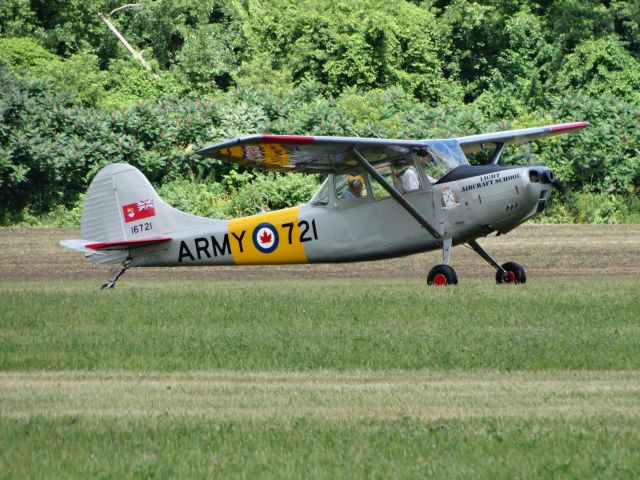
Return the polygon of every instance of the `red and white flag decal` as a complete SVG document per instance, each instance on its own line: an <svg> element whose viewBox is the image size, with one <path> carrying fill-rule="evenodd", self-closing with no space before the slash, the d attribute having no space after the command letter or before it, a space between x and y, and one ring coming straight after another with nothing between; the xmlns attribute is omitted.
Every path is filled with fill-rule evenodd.
<svg viewBox="0 0 640 480"><path fill-rule="evenodd" d="M146 200L138 201L138 202L125 205L122 207L124 215L125 222L128 223L141 220L147 218L155 216L155 208L152 200L148 199Z"/></svg>

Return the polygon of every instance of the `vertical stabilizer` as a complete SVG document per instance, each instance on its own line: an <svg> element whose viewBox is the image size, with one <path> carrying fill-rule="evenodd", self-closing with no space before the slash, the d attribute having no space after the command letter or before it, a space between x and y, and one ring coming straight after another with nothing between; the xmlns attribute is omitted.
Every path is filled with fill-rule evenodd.
<svg viewBox="0 0 640 480"><path fill-rule="evenodd" d="M176 230L216 223L217 221L180 212L163 202L145 176L137 169L127 164L112 164L99 171L90 186L85 200L81 222L82 239L104 242L154 237L166 234Z"/></svg>

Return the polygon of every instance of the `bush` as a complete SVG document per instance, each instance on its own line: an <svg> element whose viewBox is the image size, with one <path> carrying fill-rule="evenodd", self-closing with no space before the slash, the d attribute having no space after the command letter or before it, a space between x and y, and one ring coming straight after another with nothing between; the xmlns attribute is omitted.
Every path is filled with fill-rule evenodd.
<svg viewBox="0 0 640 480"><path fill-rule="evenodd" d="M627 206L622 196L607 194L597 194L580 192L575 194L572 204L573 215L576 223L591 223L595 224L616 223L621 223L625 221L628 211Z"/></svg>
<svg viewBox="0 0 640 480"><path fill-rule="evenodd" d="M227 218L228 205L230 201L227 194L222 185L209 181L191 181L184 179L176 179L165 184L158 188L158 193L162 199L175 208L182 211L196 215L211 218Z"/></svg>
<svg viewBox="0 0 640 480"><path fill-rule="evenodd" d="M574 192L564 195L553 193L542 214L535 219L535 223L570 223L595 224L640 223L640 199L636 197L627 197L620 195L597 193Z"/></svg>
<svg viewBox="0 0 640 480"><path fill-rule="evenodd" d="M242 186L232 195L229 213L232 216L252 215L258 213L261 208L268 210L275 210L297 205L308 201L318 188L319 184L316 177L311 175L292 174L256 173L254 179ZM265 199L262 194L267 195Z"/></svg>

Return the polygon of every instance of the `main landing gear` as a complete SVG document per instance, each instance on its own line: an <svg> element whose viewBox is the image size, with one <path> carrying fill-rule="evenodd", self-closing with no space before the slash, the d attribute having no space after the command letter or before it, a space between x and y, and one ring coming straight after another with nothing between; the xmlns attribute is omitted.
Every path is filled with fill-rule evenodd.
<svg viewBox="0 0 640 480"><path fill-rule="evenodd" d="M452 239L442 239L443 255L443 264L437 265L430 270L427 276L427 283L430 285L445 286L450 285L454 285L458 283L457 275L454 269L448 265L449 262L452 244Z"/></svg>
<svg viewBox="0 0 640 480"><path fill-rule="evenodd" d="M111 276L108 282L102 285L101 289L113 289L117 281L125 272L129 268L131 263L131 259L128 259L123 262L115 267L110 271Z"/></svg>
<svg viewBox="0 0 640 480"><path fill-rule="evenodd" d="M492 257L478 244L476 240L468 242L469 247L477 253L492 266L496 269L496 273L495 277L498 284L504 283L523 284L526 282L526 272L523 266L515 262L508 262L501 265ZM444 286L449 285L454 285L458 283L457 275L454 269L448 265L452 243L452 239L443 239L443 264L437 265L430 270L427 276L427 283L430 285Z"/></svg>
<svg viewBox="0 0 640 480"><path fill-rule="evenodd" d="M454 269L448 265L444 264L439 264L441 265L437 265L430 270L427 276L427 282L429 285L444 286L449 285L453 285L458 284L457 275Z"/></svg>

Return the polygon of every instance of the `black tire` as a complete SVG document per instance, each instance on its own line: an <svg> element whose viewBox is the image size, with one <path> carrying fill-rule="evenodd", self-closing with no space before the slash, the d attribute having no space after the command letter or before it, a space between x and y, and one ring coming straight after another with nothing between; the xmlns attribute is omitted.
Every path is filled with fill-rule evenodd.
<svg viewBox="0 0 640 480"><path fill-rule="evenodd" d="M502 265L502 267L507 273L506 278L503 277L500 271L496 271L496 283L507 283L522 284L526 283L526 272L523 266L515 262L508 262Z"/></svg>
<svg viewBox="0 0 640 480"><path fill-rule="evenodd" d="M443 264L432 267L427 276L427 283L430 285L446 286L447 285L456 285L458 282L457 275L454 269L447 265Z"/></svg>

